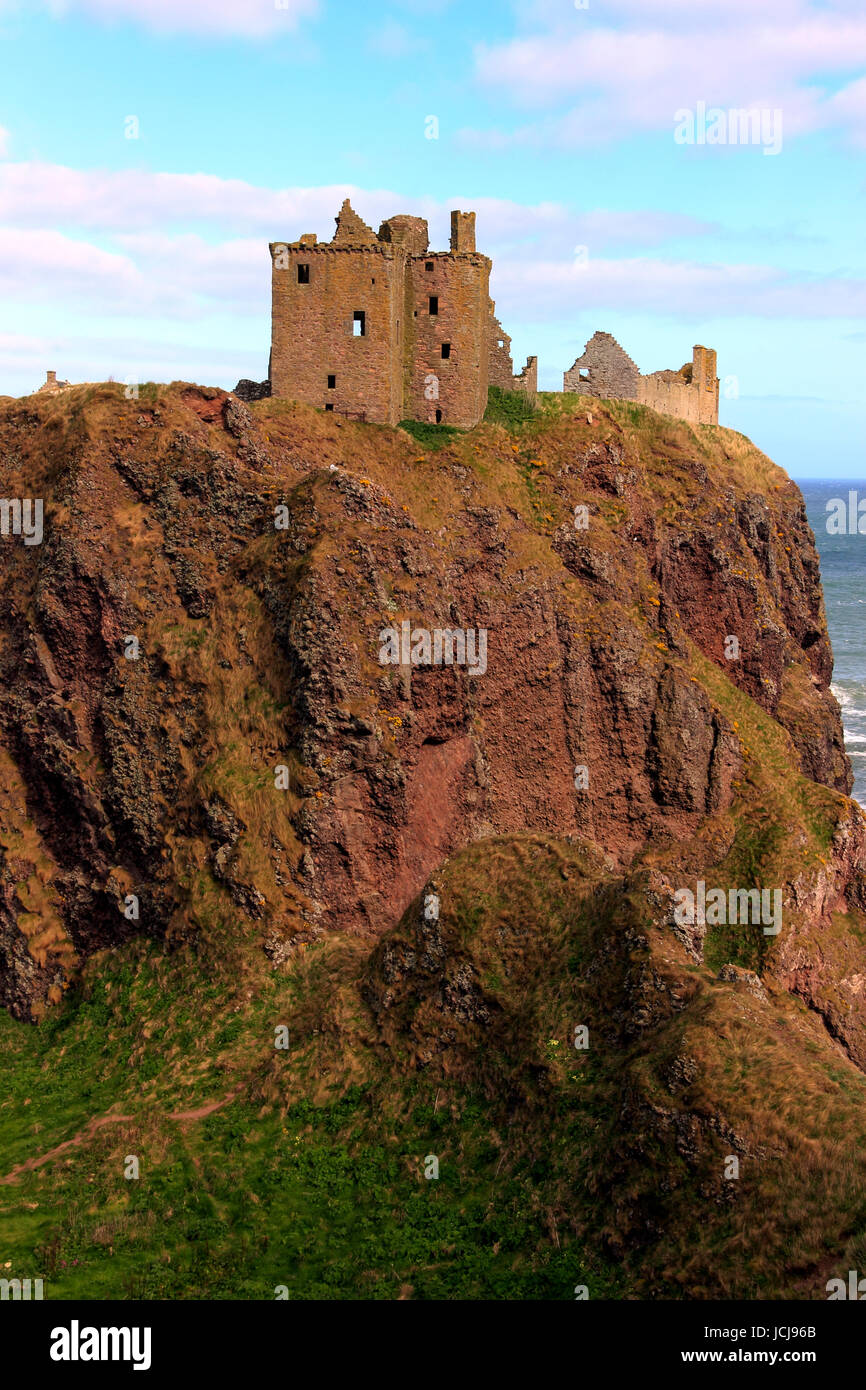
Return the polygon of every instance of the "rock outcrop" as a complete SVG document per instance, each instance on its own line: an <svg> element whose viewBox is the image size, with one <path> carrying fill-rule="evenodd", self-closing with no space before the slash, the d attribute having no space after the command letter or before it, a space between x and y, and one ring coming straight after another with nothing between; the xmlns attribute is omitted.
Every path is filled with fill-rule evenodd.
<svg viewBox="0 0 866 1390"><path fill-rule="evenodd" d="M45 502L42 544L0 536L0 998L15 1056L3 1112L14 1135L4 1182L33 1181L32 1251L53 1203L68 1255L91 1230L88 1258L109 1280L113 1215L125 1200L122 1155L146 1139L160 1102L169 1126L232 1101L238 1118L208 1138L208 1183L227 1192L261 1243L237 1267L262 1260L273 1233L271 1198L286 1178L284 1123L322 1122L346 1155L405 1132L410 1155L435 1131L481 1211L478 1240L503 1266L470 1261L475 1293L503 1287L570 1298L576 1277L631 1296L815 1296L833 1270L857 1267L859 1200L866 1188L866 819L850 792L814 543L798 489L740 435L687 425L625 402L582 411L561 400L463 432L364 426L308 407L176 383L129 400L112 384L0 402L0 495ZM457 1182L458 1212L382 1270L365 1245L351 1288L418 1274L453 1259L466 1202ZM190 1296L211 1256L183 1275L191 1238L170 1185L162 1191L166 1257L153 1260L152 1295ZM109 1104L119 1125L100 1130L103 1208L50 1156L89 1145ZM71 1094L30 1088L56 1028L65 1044L50 1058ZM367 1225L406 1202L403 1161L384 1149L390 1194ZM181 1171L173 1139L160 1136L149 1169ZM260 1288L238 1275L228 1246L214 1289ZM124 1208L123 1228L144 1239L145 1208ZM245 1125L271 1127L272 1143L238 1143ZM291 1034L291 1050L275 1050L273 1027ZM522 1219L530 1207L550 1238Z"/></svg>
<svg viewBox="0 0 866 1390"><path fill-rule="evenodd" d="M702 448L682 426L651 442L609 415L544 420L515 437L490 424L427 453L402 431L372 431L301 408L262 402L256 415L225 393L180 386L136 403L111 386L7 404L0 415L4 494L44 497L47 529L41 547L3 541L0 733L3 770L1 1000L21 1014L58 995L78 961L131 933L195 932L196 916L179 864L208 863L214 880L285 945L337 928L379 934L391 928L445 856L488 835L537 832L586 841L623 869L650 843L679 844L733 811L752 756L736 720L737 698L769 716L805 776L845 797L851 777L830 685L831 663L814 547L797 488L758 454L721 430ZM381 632L407 621L416 629L487 632L487 667L380 664ZM843 895L861 860L850 839L832 893ZM286 766L289 786L275 790L276 766Z"/></svg>

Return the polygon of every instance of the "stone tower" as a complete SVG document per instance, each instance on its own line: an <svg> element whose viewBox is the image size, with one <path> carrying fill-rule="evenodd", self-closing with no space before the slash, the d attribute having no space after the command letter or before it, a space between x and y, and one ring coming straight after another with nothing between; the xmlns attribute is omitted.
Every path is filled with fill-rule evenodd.
<svg viewBox="0 0 866 1390"><path fill-rule="evenodd" d="M356 418L396 425L404 417L469 427L478 423L486 410L494 318L489 293L490 260L475 250L475 213L452 212L450 251L430 252L426 220L406 215L391 216L376 233L356 214L347 198L339 212L333 241L323 244L311 233L292 243L272 243L272 333L270 379L272 396L291 398ZM511 389L528 389L520 378L512 378Z"/></svg>

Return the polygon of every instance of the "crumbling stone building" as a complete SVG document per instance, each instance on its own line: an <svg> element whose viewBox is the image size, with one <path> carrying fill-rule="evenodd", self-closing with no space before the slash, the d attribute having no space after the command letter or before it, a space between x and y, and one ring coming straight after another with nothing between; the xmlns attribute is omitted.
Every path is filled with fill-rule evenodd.
<svg viewBox="0 0 866 1390"><path fill-rule="evenodd" d="M489 295L490 259L475 249L475 212L453 211L449 252L430 252L426 220L401 214L382 222L377 235L354 211L347 198L337 218L333 241L320 244L312 233L292 243L272 243L272 334L269 379L272 396L291 398L359 419L394 424L407 418L471 427L480 421L486 408L489 384L534 393L537 388L537 360L531 357L520 376L513 375L509 340L496 319Z"/></svg>
<svg viewBox="0 0 866 1390"><path fill-rule="evenodd" d="M693 347L693 359L678 371L666 370L644 375L612 335L597 331L586 345L584 352L564 374L563 389L565 393L578 393L597 397L633 400L661 412L681 418L693 424L718 424L719 385L715 351L701 346Z"/></svg>
<svg viewBox="0 0 866 1390"><path fill-rule="evenodd" d="M272 326L269 374L265 382L240 381L235 390L243 399L253 401L270 395L298 400L351 418L394 425L407 418L471 428L484 416L490 386L536 397L538 358L530 357L520 374L514 374L510 338L499 322L489 295L490 259L476 250L474 212L452 211L450 251L430 252L427 221L401 214L382 221L377 234L360 218L346 198L337 217L333 240L321 244L311 232L290 243L272 243ZM692 361L678 370L644 374L610 334L597 331L564 377L563 390L597 397L633 400L696 424L718 424L719 387L715 350L695 346Z"/></svg>
<svg viewBox="0 0 866 1390"><path fill-rule="evenodd" d="M37 390L36 394L55 394L69 387L71 383L65 380L58 380L56 371L48 370L46 373L46 380Z"/></svg>

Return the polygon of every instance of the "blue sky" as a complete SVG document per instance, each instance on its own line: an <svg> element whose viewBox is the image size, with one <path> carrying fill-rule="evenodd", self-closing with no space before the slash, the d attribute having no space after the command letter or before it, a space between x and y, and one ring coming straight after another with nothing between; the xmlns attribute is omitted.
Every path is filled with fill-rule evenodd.
<svg viewBox="0 0 866 1390"><path fill-rule="evenodd" d="M328 239L344 195L371 225L400 210L428 216L432 246L446 247L450 207L477 209L479 247L494 258L492 289L519 368L529 352L539 355L541 384L553 390L595 329L613 332L644 372L683 364L698 341L718 350L723 422L746 433L797 477L863 477L866 436L862 406L866 364L866 246L863 235L866 185L866 15L861 0L592 0L583 8L568 0L385 0L374 8L343 0L0 0L0 394L22 394L39 384L49 366L71 380L184 378L224 386L266 373L269 332L269 240L291 239L308 230ZM721 116L735 108L761 113L780 138L735 144ZM699 116L701 102L728 143L682 143L682 111Z"/></svg>

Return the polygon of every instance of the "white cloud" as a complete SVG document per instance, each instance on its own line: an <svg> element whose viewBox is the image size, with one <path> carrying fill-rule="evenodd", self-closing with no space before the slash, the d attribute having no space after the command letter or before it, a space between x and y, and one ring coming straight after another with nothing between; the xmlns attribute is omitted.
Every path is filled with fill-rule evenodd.
<svg viewBox="0 0 866 1390"><path fill-rule="evenodd" d="M364 192L351 185L274 190L208 174L173 174L126 171L77 170L58 165L22 162L6 164L0 170L0 205L4 222L20 226L66 225L108 232L187 224L207 224L240 231L261 231L274 240L298 235L298 230L314 230L330 239L334 228L334 219L345 196L363 202L362 215L375 221L393 213L396 195L385 191Z"/></svg>
<svg viewBox="0 0 866 1390"><path fill-rule="evenodd" d="M7 303L14 299L42 300L75 299L89 300L92 295L104 295L108 304L116 297L127 300L137 297L142 288L141 273L128 257L49 230L25 231L0 227L0 294Z"/></svg>
<svg viewBox="0 0 866 1390"><path fill-rule="evenodd" d="M734 24L730 0L714 0L698 5L669 0L647 17L646 7L630 0L605 5L603 22L593 20L593 10L570 12L553 3L535 6L539 31L499 43L480 44L476 50L476 75L483 86L506 92L516 107L541 113L510 133L500 130L471 132L475 143L495 149L512 143L575 146L643 131L673 129L674 112L704 102L709 106L782 109L786 137L837 123L862 128L862 109L855 90L849 103L833 97L832 86L849 79L866 61L866 15L848 0L830 7L799 0L777 0L769 5L737 4ZM619 28L610 23L616 16L623 20Z"/></svg>
<svg viewBox="0 0 866 1390"><path fill-rule="evenodd" d="M672 23L690 28L728 23L734 18L751 17L755 12L754 0L671 0L653 0L650 6L646 0L605 0L604 13L607 21L638 18L646 21L649 11L654 23ZM565 33L592 22L595 6L592 1L583 9L578 8L577 0L521 0L516 19L527 29L557 29ZM762 0L761 15L763 19L774 23L793 20L809 9L808 0ZM836 0L835 9L856 9L861 0Z"/></svg>
<svg viewBox="0 0 866 1390"><path fill-rule="evenodd" d="M619 218L629 219L625 214L589 214L582 230L597 227L586 267L581 268L574 254L577 219L562 225L567 234L547 237L544 249L511 249L495 255L492 288L503 314L527 321L561 321L586 311L620 309L685 317L747 316L817 318L866 316L866 282L854 278L801 276L762 265L703 264L692 260L654 256L612 258L601 253L599 235L619 232ZM264 241L253 237L213 241L193 232L176 235L150 231L118 234L111 250L52 231L11 229L0 230L0 293L7 304L50 304L74 314L192 322L211 314L227 312L240 320L266 315L269 299L270 261ZM515 212L511 231L516 242L519 219Z"/></svg>
<svg viewBox="0 0 866 1390"><path fill-rule="evenodd" d="M492 285L503 312L523 321L549 322L591 312L617 311L668 316L688 320L732 317L818 319L858 319L866 316L866 280L856 278L800 276L768 266L748 264L704 264L680 259L642 258L607 259L590 255L584 268L574 261L546 261L502 260L496 263Z"/></svg>
<svg viewBox="0 0 866 1390"><path fill-rule="evenodd" d="M186 32L214 37L235 35L255 39L293 31L301 20L314 16L318 9L318 0L44 0L45 5L55 16L81 15L104 22L129 22L160 33Z"/></svg>
<svg viewBox="0 0 866 1390"><path fill-rule="evenodd" d="M115 235L172 229L206 228L211 236L218 231L261 236L260 249L265 256L265 240L295 239L301 231L314 230L322 239L331 239L335 216L344 198L349 197L358 212L373 226L400 210L428 218L432 246L448 246L451 207L471 207L477 211L478 247L497 253L517 243L554 254L569 254L577 242L590 244L596 249L622 244L642 250L673 238L702 235L713 228L690 216L651 210L591 210L581 214L555 201L526 205L509 200L458 194L451 199L409 198L389 190L365 190L349 185L274 190L210 175L76 170L56 165L19 162L0 166L0 210L7 226L40 228L49 225Z"/></svg>
<svg viewBox="0 0 866 1390"><path fill-rule="evenodd" d="M866 78L860 78L836 92L827 104L827 111L834 122L846 127L855 143L861 146L866 146Z"/></svg>
<svg viewBox="0 0 866 1390"><path fill-rule="evenodd" d="M559 325L558 331L592 320L601 327L619 312L692 322L736 317L809 320L866 317L866 280L783 271L769 265L700 263L692 246L719 229L688 216L658 210L574 209L554 201L532 204L457 194L445 202L341 186L271 190L208 176L74 171L57 166L0 163L0 202L8 223L0 229L0 301L4 306L4 335L0 335L0 391L30 389L31 368L53 366L72 379L103 379L107 374L230 381L232 375L262 375L267 358L270 266L267 242L313 230L329 240L335 213L346 195L370 225L403 210L428 218L433 248L448 246L450 208L476 209L479 247L494 258L492 289L504 325ZM103 351L97 347L109 324L117 324L117 335ZM582 270L574 257L576 246L589 247L589 262ZM675 243L692 242L684 254Z"/></svg>
<svg viewBox="0 0 866 1390"><path fill-rule="evenodd" d="M160 233L124 234L117 237L112 250L49 230L27 231L0 227L0 296L8 307L11 303L56 305L81 315L118 316L192 320L210 312L230 310L234 316L260 314L267 300L271 261L264 241L239 239L211 242L194 233L171 237Z"/></svg>
<svg viewBox="0 0 866 1390"><path fill-rule="evenodd" d="M267 358L267 343L259 353L245 351L232 345L222 348L201 341L177 342L166 338L120 334L116 337L59 332L50 334L0 333L0 394L25 394L43 383L47 369L56 370L61 378L74 382L116 380L190 380L208 384L218 380L231 386L242 376L261 377Z"/></svg>

